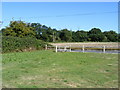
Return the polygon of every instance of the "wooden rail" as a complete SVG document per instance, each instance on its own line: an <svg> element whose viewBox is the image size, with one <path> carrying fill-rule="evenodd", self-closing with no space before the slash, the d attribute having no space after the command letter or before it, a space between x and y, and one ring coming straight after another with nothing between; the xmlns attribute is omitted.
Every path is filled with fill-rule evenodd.
<svg viewBox="0 0 120 90"><path fill-rule="evenodd" d="M94 46L84 45L74 46L68 45L70 46L56 46L58 45L54 46L47 46L46 44L45 49L45 50L50 49L55 49L55 52L71 52L73 50L82 50L83 54L85 51L86 50L102 50L104 54L106 51L107 50L120 50L120 48L113 46L107 46L103 45L99 46Z"/></svg>

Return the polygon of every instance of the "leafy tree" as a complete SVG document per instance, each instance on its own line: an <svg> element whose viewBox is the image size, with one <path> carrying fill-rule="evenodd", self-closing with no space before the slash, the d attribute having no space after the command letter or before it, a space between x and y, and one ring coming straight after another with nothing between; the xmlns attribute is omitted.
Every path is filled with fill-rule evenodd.
<svg viewBox="0 0 120 90"><path fill-rule="evenodd" d="M60 36L59 38L60 34L61 31L57 31L56 29L53 29L54 31L53 30L54 34L53 38L54 38L53 42L60 42L61 40Z"/></svg>
<svg viewBox="0 0 120 90"><path fill-rule="evenodd" d="M62 29L64 30L61 30L60 35L60 37L62 41L66 41L67 42L72 41L72 32L66 29Z"/></svg>
<svg viewBox="0 0 120 90"><path fill-rule="evenodd" d="M118 42L120 42L120 32L118 35Z"/></svg>
<svg viewBox="0 0 120 90"><path fill-rule="evenodd" d="M44 25L42 25L43 30L44 29L48 29L48 27Z"/></svg>
<svg viewBox="0 0 120 90"><path fill-rule="evenodd" d="M105 37L99 28L95 28L91 29L88 33L89 37L91 41L95 41L99 42L103 41L104 37Z"/></svg>
<svg viewBox="0 0 120 90"><path fill-rule="evenodd" d="M31 36L29 37L34 37L35 36L34 29L31 27L29 26L28 28L27 24L21 21L11 21L9 27L6 27L6 28L2 30L3 35L8 36L20 37Z"/></svg>
<svg viewBox="0 0 120 90"><path fill-rule="evenodd" d="M107 42L108 40L108 39L104 34L104 37L103 42Z"/></svg>
<svg viewBox="0 0 120 90"><path fill-rule="evenodd" d="M39 23L28 23L28 27L29 26L34 28L34 31L36 35L34 36L38 39L41 39L42 27L43 26Z"/></svg>
<svg viewBox="0 0 120 90"><path fill-rule="evenodd" d="M89 36L91 40L92 41L96 42L100 42L103 41L104 37L104 35L102 34L90 34Z"/></svg>
<svg viewBox="0 0 120 90"><path fill-rule="evenodd" d="M101 34L102 33L100 29L98 28L93 28L87 33L92 34Z"/></svg>
<svg viewBox="0 0 120 90"><path fill-rule="evenodd" d="M45 33L47 32L42 32L41 36L42 38L41 39L45 41L49 42L49 38L47 34Z"/></svg>
<svg viewBox="0 0 120 90"><path fill-rule="evenodd" d="M120 34L118 34L114 31L111 30L111 31L102 32L99 28L93 28L89 31L83 31L85 30L78 31L80 30L76 31L71 31L67 29L59 30L53 29L50 27L44 26L46 25L42 25L39 23L26 23L22 21L11 21L8 27L1 29L3 35L6 36L23 37L29 36L30 37L35 37L35 38L49 42L57 42L61 41L70 42L70 41L77 42L92 41L97 42L108 42L106 41L113 42L120 41L119 38L120 38Z"/></svg>
<svg viewBox="0 0 120 90"><path fill-rule="evenodd" d="M76 38L76 32L74 31L72 31L72 41L75 42L77 41L75 40Z"/></svg>
<svg viewBox="0 0 120 90"><path fill-rule="evenodd" d="M106 31L102 33L107 37L107 38L109 42L116 42L118 39L118 34L114 31L110 30L112 31Z"/></svg>
<svg viewBox="0 0 120 90"><path fill-rule="evenodd" d="M86 32L82 30L83 31L79 31L75 32L74 39L76 42L80 42L87 41L88 35L87 37L87 32Z"/></svg>

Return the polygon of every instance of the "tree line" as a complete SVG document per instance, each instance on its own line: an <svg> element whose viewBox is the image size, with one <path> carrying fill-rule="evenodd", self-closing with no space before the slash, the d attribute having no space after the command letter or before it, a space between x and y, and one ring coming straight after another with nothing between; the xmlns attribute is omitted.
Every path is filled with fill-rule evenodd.
<svg viewBox="0 0 120 90"><path fill-rule="evenodd" d="M9 26L6 27L1 29L2 35L5 36L10 36L23 38L24 37L30 37L42 40L48 42L116 42L120 41L120 34L119 34L112 30L108 31L106 31L102 32L99 28L92 28L92 29L88 31L80 30L74 31L66 29L59 30L55 29L50 28L52 27L48 27L45 25L43 25L39 23L26 23L23 21L10 21L10 22Z"/></svg>

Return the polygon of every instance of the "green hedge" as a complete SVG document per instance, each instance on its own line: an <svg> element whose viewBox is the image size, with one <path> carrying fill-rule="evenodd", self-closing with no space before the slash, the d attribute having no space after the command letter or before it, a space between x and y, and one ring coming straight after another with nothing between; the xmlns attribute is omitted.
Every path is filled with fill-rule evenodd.
<svg viewBox="0 0 120 90"><path fill-rule="evenodd" d="M9 36L3 36L2 39L2 52L5 53L3 52L8 52L19 51L17 52L21 51L25 51L36 50L43 49L47 43L44 42L40 40L35 39L37 38L26 37L22 38Z"/></svg>

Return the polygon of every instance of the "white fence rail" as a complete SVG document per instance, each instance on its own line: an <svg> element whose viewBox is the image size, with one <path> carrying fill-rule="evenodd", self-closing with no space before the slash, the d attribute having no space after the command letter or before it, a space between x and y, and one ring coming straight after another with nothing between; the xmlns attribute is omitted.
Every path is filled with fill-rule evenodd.
<svg viewBox="0 0 120 90"><path fill-rule="evenodd" d="M72 52L72 50L81 50L83 53L87 50L102 50L104 54L106 51L107 50L120 50L118 47L119 46L107 46L103 45L99 46L93 46L85 45L73 46L69 45L71 46L47 46L46 44L45 49L45 50L50 49L56 50L54 51L57 52Z"/></svg>

